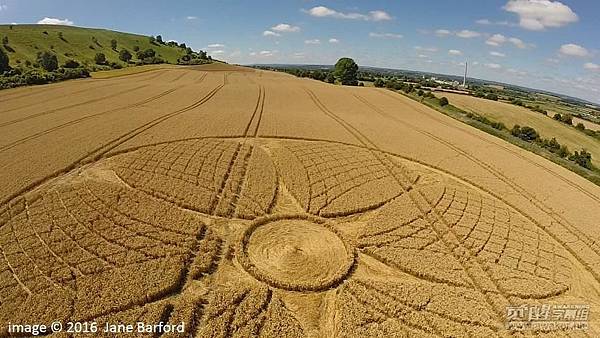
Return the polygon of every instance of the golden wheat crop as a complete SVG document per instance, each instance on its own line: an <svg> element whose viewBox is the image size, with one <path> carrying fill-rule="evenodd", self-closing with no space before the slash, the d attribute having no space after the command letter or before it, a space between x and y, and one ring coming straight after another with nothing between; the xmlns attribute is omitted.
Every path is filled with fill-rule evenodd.
<svg viewBox="0 0 600 338"><path fill-rule="evenodd" d="M106 324L183 324L186 332L154 332L162 337L474 337L519 335L506 328L506 306L518 304L590 304L589 330L572 333L596 336L600 331L595 310L600 302L593 290L600 289L600 237L596 231L600 214L600 189L547 161L455 121L397 94L374 88L345 88L280 74L220 65L207 67L168 68L125 77L60 84L3 94L0 103L0 335L9 336L8 323L96 322L102 330ZM559 336L569 331L525 331L525 336ZM109 332L96 332L94 336L115 336Z"/></svg>

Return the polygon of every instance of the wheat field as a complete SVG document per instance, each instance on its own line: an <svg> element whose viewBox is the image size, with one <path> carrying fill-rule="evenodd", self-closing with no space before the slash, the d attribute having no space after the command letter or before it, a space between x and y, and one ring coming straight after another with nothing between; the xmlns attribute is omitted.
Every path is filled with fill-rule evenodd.
<svg viewBox="0 0 600 338"><path fill-rule="evenodd" d="M103 323L184 323L188 337L412 337L599 336L600 327L596 310L600 304L600 188L559 166L385 89L336 86L278 73L223 65L161 69L118 78L81 80L0 92L0 336L8 336L7 323L40 323L79 321ZM511 331L506 328L506 306L525 304L586 304L591 307L588 331Z"/></svg>

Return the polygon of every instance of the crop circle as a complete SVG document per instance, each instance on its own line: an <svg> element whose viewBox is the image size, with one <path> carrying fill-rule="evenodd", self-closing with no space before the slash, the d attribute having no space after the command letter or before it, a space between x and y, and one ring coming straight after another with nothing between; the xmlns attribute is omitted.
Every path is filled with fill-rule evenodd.
<svg viewBox="0 0 600 338"><path fill-rule="evenodd" d="M335 232L317 219L294 217L289 218L269 219L256 223L246 232L242 245L240 261L247 271L257 279L277 288L295 291L321 291L335 286L344 280L351 270L355 260L354 253Z"/></svg>

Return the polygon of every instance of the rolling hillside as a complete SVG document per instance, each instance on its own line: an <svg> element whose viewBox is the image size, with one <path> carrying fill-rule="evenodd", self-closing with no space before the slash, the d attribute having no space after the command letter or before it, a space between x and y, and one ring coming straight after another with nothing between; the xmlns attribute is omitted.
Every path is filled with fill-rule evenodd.
<svg viewBox="0 0 600 338"><path fill-rule="evenodd" d="M1 47L5 49L10 59L10 65L14 67L27 61L35 62L37 53L44 51L51 51L56 54L61 65L70 58L84 64L94 64L94 56L98 53L104 53L108 62L121 62L118 58L118 51L124 48L130 51L135 57L131 60L136 62L134 46L138 46L142 50L150 48L156 51L156 55L171 63L176 63L178 58L186 54L186 50L179 47L172 47L164 44L152 43L148 36L113 31L109 30L53 25L0 25L0 39L8 36L8 44ZM117 41L117 49L113 50L110 43L113 38Z"/></svg>

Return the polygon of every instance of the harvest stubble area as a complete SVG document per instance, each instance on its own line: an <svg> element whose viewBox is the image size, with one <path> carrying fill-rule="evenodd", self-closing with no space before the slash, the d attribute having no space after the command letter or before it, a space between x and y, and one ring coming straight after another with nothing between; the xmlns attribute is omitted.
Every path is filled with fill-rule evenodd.
<svg viewBox="0 0 600 338"><path fill-rule="evenodd" d="M561 167L454 120L402 96L381 89L340 87L282 74L221 65L167 69L110 79L73 81L51 85L0 92L0 201L0 330L6 330L6 323L49 323L53 321L94 321L98 323L185 322L187 332L198 337L247 336L333 337L402 336L506 336L506 306L524 304L589 304L591 310L589 331L552 331L549 336L594 336L600 332L595 311L600 304L600 252L598 224L600 217L600 188Z"/></svg>

